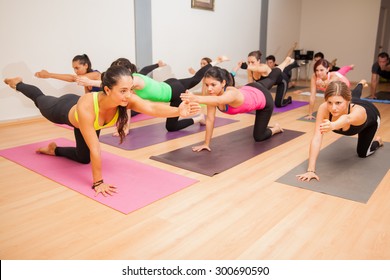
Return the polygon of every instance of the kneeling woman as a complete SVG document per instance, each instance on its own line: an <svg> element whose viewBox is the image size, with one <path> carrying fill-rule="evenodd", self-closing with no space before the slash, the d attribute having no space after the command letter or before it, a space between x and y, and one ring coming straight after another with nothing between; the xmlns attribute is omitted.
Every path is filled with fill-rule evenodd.
<svg viewBox="0 0 390 280"><path fill-rule="evenodd" d="M200 112L200 104L190 104L182 103L179 108L144 100L132 93L133 80L131 73L127 68L120 66L112 66L102 76L102 87L103 91L90 93L81 96L74 94L67 94L60 97L48 96L42 93L40 89L32 85L24 84L20 77L3 80L10 87L19 91L32 100L45 118L57 124L66 124L73 127L77 147L59 147L53 142L46 147L40 148L37 152L49 155L60 156L85 164L91 162L93 183L92 187L97 194L110 195L116 192L116 188L103 180L101 156L99 139L100 129L117 124L121 141L125 136L123 129L127 121L127 109L132 109L142 113L158 117L174 117L179 116L186 117Z"/></svg>
<svg viewBox="0 0 390 280"><path fill-rule="evenodd" d="M256 114L253 132L253 137L256 142L263 141L275 134L283 131L277 123L274 127L269 128L268 124L273 112L274 102L271 93L264 87L263 82L267 82L267 78L259 82L250 83L238 89L231 86L231 77L227 70L214 66L207 71L203 79L204 87L208 95L195 95L187 91L181 95L182 100L199 103L207 105L206 132L204 145L193 147L193 151L200 151L205 149L211 151L210 146L213 131L216 112L216 107L222 112L231 115L250 112L256 109Z"/></svg>
<svg viewBox="0 0 390 280"><path fill-rule="evenodd" d="M296 176L300 181L309 181L313 178L319 180L319 176L316 173L316 161L320 151L323 135L325 133L332 131L339 134L350 136L358 134L357 153L359 157L364 158L374 153L379 147L383 145L383 141L379 136L375 137L380 124L380 114L377 108L371 103L360 99L362 88L366 85L366 81L362 80L352 92L344 82L338 81L331 82L328 86L325 92L325 101L320 105L318 110L314 135L311 142L309 153L309 159L307 172Z"/></svg>

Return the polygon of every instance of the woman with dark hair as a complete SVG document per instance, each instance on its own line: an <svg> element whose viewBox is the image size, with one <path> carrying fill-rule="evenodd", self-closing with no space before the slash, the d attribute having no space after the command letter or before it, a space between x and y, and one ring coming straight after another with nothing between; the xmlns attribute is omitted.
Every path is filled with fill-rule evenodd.
<svg viewBox="0 0 390 280"><path fill-rule="evenodd" d="M289 78L284 74L284 70L295 62L295 60L288 56L284 60L281 64L276 66L272 68L267 64L261 63L260 59L261 57L261 51L254 51L248 54L247 70L248 74L248 82L259 82L266 78L271 78L265 85L269 90L273 87L271 86L277 85L275 97L275 107L283 107L293 102L291 96L285 98L286 93L288 88Z"/></svg>
<svg viewBox="0 0 390 280"><path fill-rule="evenodd" d="M252 82L238 89L232 86L231 76L228 71L219 67L212 67L206 73L203 79L204 88L207 92L203 95L195 95L187 91L181 95L182 101L195 102L207 105L206 131L204 144L191 148L198 152L204 150L211 151L210 146L214 125L216 110L217 109L224 113L233 115L236 114L247 113L256 110L256 114L253 132L253 137L256 142L263 141L275 134L283 131L279 124L276 124L272 127L268 127L269 122L273 112L274 104L272 96L268 89L262 84L269 82L267 78L259 82Z"/></svg>
<svg viewBox="0 0 390 280"><path fill-rule="evenodd" d="M194 76L182 79L171 78L162 82L159 82L147 76L137 73L133 73L133 81L132 90L140 97L144 99L156 102L169 102L171 106L176 107L181 103L180 94L197 85L202 79L207 70L218 63L228 60L228 58L224 56L219 56L216 60L206 65L197 71ZM169 132L181 130L196 123L204 124L204 114L199 114L201 115L190 118L179 119L179 117L169 117L166 121L166 128ZM95 85L100 82L98 81L83 79L82 85Z"/></svg>
<svg viewBox="0 0 390 280"><path fill-rule="evenodd" d="M317 90L325 91L328 85L332 81L341 81L345 83L350 88L350 81L344 76L355 67L352 65L342 67L337 71L330 71L330 66L329 62L325 59L320 59L314 63L313 69L314 73L312 74L310 88L309 110L309 114L304 118L309 119L314 119L313 113L314 109L315 101Z"/></svg>
<svg viewBox="0 0 390 280"><path fill-rule="evenodd" d="M32 100L43 116L50 121L59 124L66 124L73 127L76 143L76 147L59 147L53 142L46 147L40 148L36 152L48 155L64 157L83 164L91 163L92 171L92 187L97 194L111 195L117 191L115 187L103 181L101 156L99 138L100 130L105 127L117 125L121 142L125 136L123 129L127 122L127 108L133 108L139 112L158 117L171 117L180 116L185 117L200 112L199 104L182 103L178 108L144 100L132 93L133 81L131 73L127 68L120 66L111 66L102 76L102 91L90 93L81 96L74 94L67 94L60 97L47 96L38 88L32 85L24 84L20 77L4 79L4 82L14 89L19 91Z"/></svg>
<svg viewBox="0 0 390 280"><path fill-rule="evenodd" d="M85 54L81 55L77 55L73 58L72 62L72 66L74 70L75 74L61 74L48 72L47 70L42 70L35 73L35 76L39 78L51 78L60 80L68 82L76 82L77 77L84 76L92 80L101 80L101 75L99 71L92 69L92 65L89 57ZM85 86L85 93L90 92L100 91L101 89L99 84L97 87L91 87Z"/></svg>
<svg viewBox="0 0 390 280"><path fill-rule="evenodd" d="M358 134L357 147L357 153L359 157L364 158L373 154L383 143L381 137L375 136L380 124L380 114L377 108L371 103L360 98L363 87L368 85L365 80L361 80L352 93L347 84L341 81L332 81L327 87L325 93L325 101L319 106L314 134L310 145L309 154L308 168L306 173L297 175L297 178L302 181L309 181L312 179L320 180L316 172L316 163L320 150L323 137L325 133L332 131L339 134L349 136Z"/></svg>

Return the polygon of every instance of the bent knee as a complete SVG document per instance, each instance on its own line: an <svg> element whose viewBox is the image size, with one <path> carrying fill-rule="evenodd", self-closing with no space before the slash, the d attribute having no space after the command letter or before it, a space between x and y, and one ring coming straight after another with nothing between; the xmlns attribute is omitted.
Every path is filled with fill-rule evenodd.
<svg viewBox="0 0 390 280"><path fill-rule="evenodd" d="M89 164L90 162L90 158L80 158L78 161L79 163L84 164Z"/></svg>

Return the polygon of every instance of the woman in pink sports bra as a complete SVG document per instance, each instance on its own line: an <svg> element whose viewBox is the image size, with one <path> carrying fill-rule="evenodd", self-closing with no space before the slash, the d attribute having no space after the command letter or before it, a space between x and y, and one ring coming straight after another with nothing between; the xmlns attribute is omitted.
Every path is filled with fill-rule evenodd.
<svg viewBox="0 0 390 280"><path fill-rule="evenodd" d="M315 101L317 90L325 91L327 87L331 81L342 81L350 87L350 82L345 76L348 72L354 68L354 65L351 65L342 67L337 71L330 71L330 63L325 59L320 59L316 61L313 68L314 72L312 75L311 80L310 88L309 111L308 116L304 117L307 119L314 119L313 113L314 109Z"/></svg>
<svg viewBox="0 0 390 280"><path fill-rule="evenodd" d="M255 110L256 114L253 132L253 137L256 142L263 141L269 138L273 135L277 133L283 132L282 128L277 123L272 127L268 127L269 121L272 115L274 104L272 96L269 90L263 85L263 81L267 82L268 77L258 82L250 83L238 89L230 85L232 84L231 76L227 70L214 66L209 69L205 74L203 80L204 88L207 92L206 95L195 95L187 91L181 95L183 101L195 102L207 105L206 129L205 140L204 144L191 148L195 153L204 150L211 151L210 144L213 132L215 117L217 108L222 112L231 115L250 112Z"/></svg>

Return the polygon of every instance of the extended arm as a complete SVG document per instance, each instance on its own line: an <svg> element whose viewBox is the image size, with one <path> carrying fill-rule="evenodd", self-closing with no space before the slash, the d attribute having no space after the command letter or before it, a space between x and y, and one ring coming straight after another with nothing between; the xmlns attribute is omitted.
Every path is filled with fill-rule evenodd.
<svg viewBox="0 0 390 280"><path fill-rule="evenodd" d="M166 104L145 100L139 97L135 94L131 94L128 98L129 102L128 108L137 111L135 112L143 113L147 115L158 117L162 117L166 118L179 116L182 117L186 117L194 115L200 112L200 105L195 102L186 102L188 101L183 102L177 107L170 106Z"/></svg>
<svg viewBox="0 0 390 280"><path fill-rule="evenodd" d="M68 82L75 82L76 80L77 75L71 74L61 74L48 72L47 70L42 70L40 71L35 73L35 76L39 78L45 78L43 79L50 78L51 78Z"/></svg>

